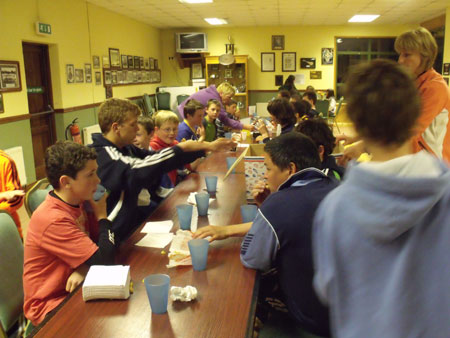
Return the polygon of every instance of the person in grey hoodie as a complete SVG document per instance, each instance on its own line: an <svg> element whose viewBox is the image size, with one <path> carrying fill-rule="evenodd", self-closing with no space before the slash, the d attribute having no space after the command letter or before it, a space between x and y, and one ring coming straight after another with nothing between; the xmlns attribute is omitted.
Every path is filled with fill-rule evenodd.
<svg viewBox="0 0 450 338"><path fill-rule="evenodd" d="M314 287L320 299L330 307L332 332L335 337L450 337L450 272L450 173L448 165L424 151L414 154L410 140L420 112L420 101L412 79L402 66L387 60L376 60L355 68L347 81L347 110L357 132L372 155L372 162L352 166L348 169L343 183L326 197L316 213L313 234L313 244L315 268Z"/></svg>

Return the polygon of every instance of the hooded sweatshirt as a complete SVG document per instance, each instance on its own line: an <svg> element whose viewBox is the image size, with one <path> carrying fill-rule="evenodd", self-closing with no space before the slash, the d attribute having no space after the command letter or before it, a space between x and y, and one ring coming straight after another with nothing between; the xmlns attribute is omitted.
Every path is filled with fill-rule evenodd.
<svg viewBox="0 0 450 338"><path fill-rule="evenodd" d="M320 299L330 306L333 335L339 337L445 337L450 336L450 293L446 291L450 284L450 172L447 167L429 154L423 151L416 154L402 157L382 163L360 165L349 168L341 185L327 196L316 213L313 234L314 261L316 269L314 285Z"/></svg>

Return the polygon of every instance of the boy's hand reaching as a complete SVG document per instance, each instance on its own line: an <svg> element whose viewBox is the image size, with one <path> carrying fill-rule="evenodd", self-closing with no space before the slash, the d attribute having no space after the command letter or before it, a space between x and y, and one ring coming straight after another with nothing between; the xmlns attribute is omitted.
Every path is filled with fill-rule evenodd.
<svg viewBox="0 0 450 338"><path fill-rule="evenodd" d="M211 242L215 240L219 240L228 238L229 236L227 233L227 226L213 226L209 226L203 227L199 229L193 234L193 238L203 238L210 237L208 242Z"/></svg>
<svg viewBox="0 0 450 338"><path fill-rule="evenodd" d="M209 150L214 152L223 151L228 151L237 146L237 144L231 139L224 138L221 138L209 143Z"/></svg>
<svg viewBox="0 0 450 338"><path fill-rule="evenodd" d="M252 195L256 202L259 207L269 195L271 192L268 187L265 181L263 180L259 180L254 186L252 191Z"/></svg>

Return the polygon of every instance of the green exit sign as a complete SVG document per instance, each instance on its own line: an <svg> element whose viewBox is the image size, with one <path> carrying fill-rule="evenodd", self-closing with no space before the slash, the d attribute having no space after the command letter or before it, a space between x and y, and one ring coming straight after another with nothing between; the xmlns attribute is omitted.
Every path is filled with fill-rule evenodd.
<svg viewBox="0 0 450 338"><path fill-rule="evenodd" d="M38 22L36 22L36 33L39 35L45 35L47 36L52 34L51 25L49 24Z"/></svg>

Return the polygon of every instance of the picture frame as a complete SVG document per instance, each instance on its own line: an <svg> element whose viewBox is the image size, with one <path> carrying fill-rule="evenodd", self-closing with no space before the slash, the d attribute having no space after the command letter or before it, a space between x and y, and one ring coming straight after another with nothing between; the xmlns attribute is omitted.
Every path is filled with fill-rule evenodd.
<svg viewBox="0 0 450 338"><path fill-rule="evenodd" d="M103 69L104 68L110 68L109 57L107 56L102 56Z"/></svg>
<svg viewBox="0 0 450 338"><path fill-rule="evenodd" d="M133 71L132 74L132 82L135 83L137 82L137 71Z"/></svg>
<svg viewBox="0 0 450 338"><path fill-rule="evenodd" d="M0 93L0 113L4 113L4 106L3 95L4 94Z"/></svg>
<svg viewBox="0 0 450 338"><path fill-rule="evenodd" d="M140 57L140 69L144 69L144 58L142 57Z"/></svg>
<svg viewBox="0 0 450 338"><path fill-rule="evenodd" d="M445 81L448 86L449 84L449 78L447 77L443 77L443 78Z"/></svg>
<svg viewBox="0 0 450 338"><path fill-rule="evenodd" d="M230 68L226 68L228 69L224 69L224 78L228 79L233 78L233 70Z"/></svg>
<svg viewBox="0 0 450 338"><path fill-rule="evenodd" d="M123 83L125 84L129 83L128 78L128 73L130 73L126 70L123 70Z"/></svg>
<svg viewBox="0 0 450 338"><path fill-rule="evenodd" d="M278 87L283 85L284 82L283 75L275 75L275 86L279 86Z"/></svg>
<svg viewBox="0 0 450 338"><path fill-rule="evenodd" d="M92 58L93 58L93 68L95 69L99 69L100 67L100 60L99 56L94 55Z"/></svg>
<svg viewBox="0 0 450 338"><path fill-rule="evenodd" d="M316 67L316 58L301 58L300 61L300 68L305 69L315 69Z"/></svg>
<svg viewBox="0 0 450 338"><path fill-rule="evenodd" d="M121 58L122 68L127 69L128 67L128 60L127 55L121 55Z"/></svg>
<svg viewBox="0 0 450 338"><path fill-rule="evenodd" d="M444 63L443 66L443 75L450 75L450 63Z"/></svg>
<svg viewBox="0 0 450 338"><path fill-rule="evenodd" d="M115 71L111 71L111 77L112 81L111 81L113 85L118 83L118 79L117 72Z"/></svg>
<svg viewBox="0 0 450 338"><path fill-rule="evenodd" d="M266 53L265 52L261 53L261 72L275 72L275 54L274 52L270 52Z"/></svg>
<svg viewBox="0 0 450 338"><path fill-rule="evenodd" d="M284 50L285 48L285 36L283 35L272 35L272 50Z"/></svg>
<svg viewBox="0 0 450 338"><path fill-rule="evenodd" d="M322 71L310 71L310 79L322 79Z"/></svg>
<svg viewBox="0 0 450 338"><path fill-rule="evenodd" d="M296 71L296 52L283 52L282 55L282 71L285 72L292 72Z"/></svg>
<svg viewBox="0 0 450 338"><path fill-rule="evenodd" d="M97 85L101 85L102 82L101 77L101 72L95 72L95 84Z"/></svg>
<svg viewBox="0 0 450 338"><path fill-rule="evenodd" d="M134 69L138 69L139 71L140 67L140 57L138 56L134 56Z"/></svg>
<svg viewBox="0 0 450 338"><path fill-rule="evenodd" d="M154 59L150 57L149 60L149 68L150 70L154 70Z"/></svg>
<svg viewBox="0 0 450 338"><path fill-rule="evenodd" d="M66 75L67 83L74 83L75 81L75 74L74 65L72 64L66 64Z"/></svg>
<svg viewBox="0 0 450 338"><path fill-rule="evenodd" d="M84 70L82 69L75 69L75 82L78 83L84 83Z"/></svg>
<svg viewBox="0 0 450 338"><path fill-rule="evenodd" d="M144 60L144 69L149 70L149 60L150 59L146 58Z"/></svg>
<svg viewBox="0 0 450 338"><path fill-rule="evenodd" d="M154 69L156 70L160 69L158 67L158 60L156 59L154 59Z"/></svg>
<svg viewBox="0 0 450 338"><path fill-rule="evenodd" d="M110 85L112 84L111 71L107 70L105 70L104 73L104 84L105 86Z"/></svg>
<svg viewBox="0 0 450 338"><path fill-rule="evenodd" d="M129 71L131 70L127 71L126 82L129 83L133 83L133 71Z"/></svg>
<svg viewBox="0 0 450 338"><path fill-rule="evenodd" d="M92 67L90 63L87 63L86 62L84 72L85 70L85 75L86 83L92 83Z"/></svg>
<svg viewBox="0 0 450 338"><path fill-rule="evenodd" d="M121 60L120 53L119 49L115 48L109 48L110 67L110 68L114 69L114 68L116 69L121 67Z"/></svg>
<svg viewBox="0 0 450 338"><path fill-rule="evenodd" d="M333 64L334 54L334 49L332 48L323 48L322 47L321 52L322 65L331 65Z"/></svg>
<svg viewBox="0 0 450 338"><path fill-rule="evenodd" d="M123 72L124 71L120 70L118 71L117 72L117 83L119 84L123 84L124 82L123 76Z"/></svg>
<svg viewBox="0 0 450 338"><path fill-rule="evenodd" d="M109 85L105 86L105 97L106 99L114 97L113 96L113 90L112 85Z"/></svg>
<svg viewBox="0 0 450 338"><path fill-rule="evenodd" d="M21 91L22 89L20 73L20 67L18 61L0 61L0 92L8 92Z"/></svg>
<svg viewBox="0 0 450 338"><path fill-rule="evenodd" d="M203 77L203 67L201 62L191 63L191 79L202 79Z"/></svg>

